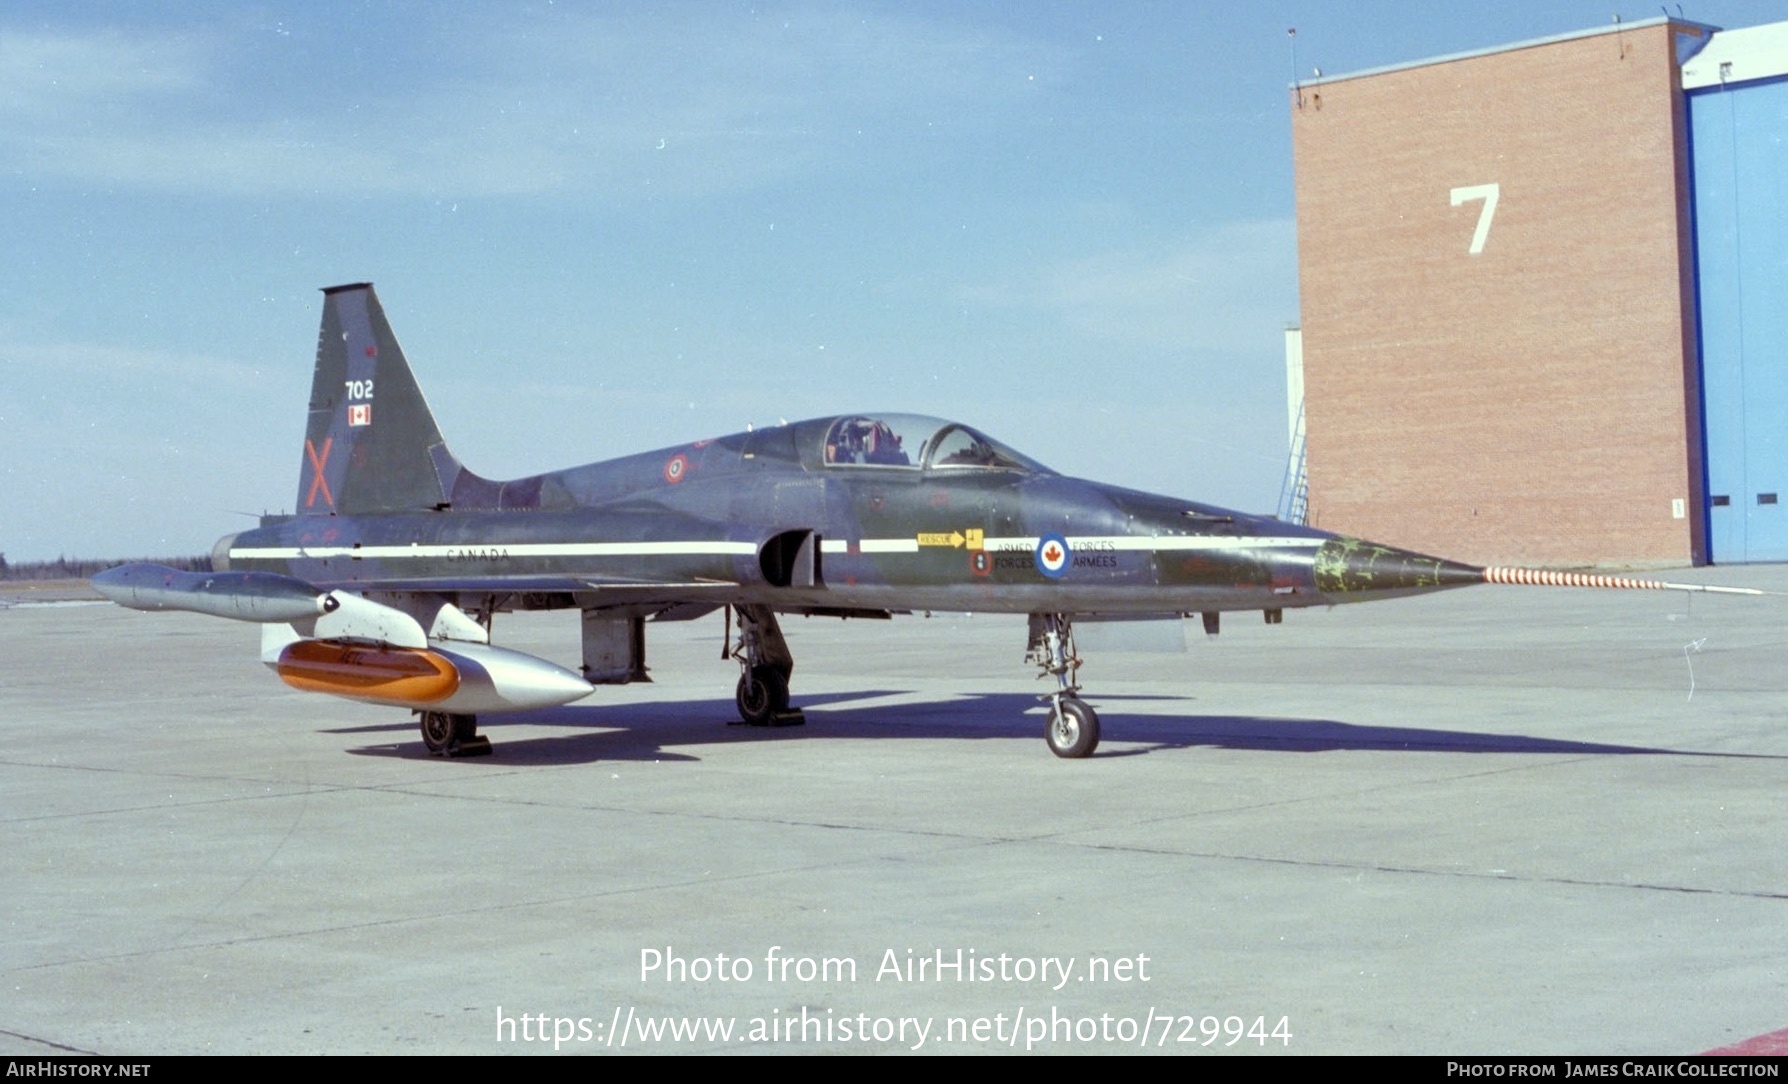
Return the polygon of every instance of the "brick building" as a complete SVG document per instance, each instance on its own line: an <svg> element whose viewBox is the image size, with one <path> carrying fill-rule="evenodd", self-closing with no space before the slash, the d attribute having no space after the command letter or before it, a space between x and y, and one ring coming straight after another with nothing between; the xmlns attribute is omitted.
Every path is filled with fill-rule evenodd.
<svg viewBox="0 0 1788 1084"><path fill-rule="evenodd" d="M1708 260L1701 173L1730 173L1733 156L1759 158L1750 171L1788 187L1779 148L1788 129L1787 99L1788 39L1765 41L1777 28L1729 32L1678 20L1654 20L1306 83L1293 91L1309 520L1316 525L1467 560L1546 564L1667 565L1738 559L1788 559L1788 529L1778 558L1733 543L1720 512L1738 510L1747 524L1771 508L1723 475L1731 432L1760 410L1784 420L1781 448L1788 453L1788 375L1775 402L1758 404L1702 361L1738 317L1726 300L1771 287L1766 260L1734 241L1721 250L1735 269L1716 282L1697 268ZM1758 217L1781 226L1788 201L1758 185L1734 191L1723 214L1741 240L1760 232ZM1757 91L1761 121L1728 126L1716 147L1700 94L1728 113L1741 87ZM1781 349L1741 351L1738 386L1761 364L1788 373ZM1695 85L1710 62L1727 64L1724 82ZM1719 51L1749 57L1738 81ZM1705 401L1705 385L1740 401L1727 407Z"/></svg>

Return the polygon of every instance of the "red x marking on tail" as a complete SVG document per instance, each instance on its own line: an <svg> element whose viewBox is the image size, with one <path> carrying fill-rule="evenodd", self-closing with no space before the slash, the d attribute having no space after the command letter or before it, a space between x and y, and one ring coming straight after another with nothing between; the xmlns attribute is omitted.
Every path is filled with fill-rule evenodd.
<svg viewBox="0 0 1788 1084"><path fill-rule="evenodd" d="M324 476L324 467L331 451L332 437L326 437L320 455L308 438L305 443L305 453L314 473L305 501L306 508L313 507L319 490L328 507L334 508L334 502Z"/></svg>

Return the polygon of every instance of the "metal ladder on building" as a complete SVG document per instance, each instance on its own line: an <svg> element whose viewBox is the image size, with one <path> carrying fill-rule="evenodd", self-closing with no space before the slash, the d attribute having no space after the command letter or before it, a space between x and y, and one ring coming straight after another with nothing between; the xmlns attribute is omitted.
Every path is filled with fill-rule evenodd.
<svg viewBox="0 0 1788 1084"><path fill-rule="evenodd" d="M1302 525L1308 522L1308 490L1305 459L1305 434L1304 407L1300 401L1291 435L1288 463L1277 505L1277 517L1283 521Z"/></svg>

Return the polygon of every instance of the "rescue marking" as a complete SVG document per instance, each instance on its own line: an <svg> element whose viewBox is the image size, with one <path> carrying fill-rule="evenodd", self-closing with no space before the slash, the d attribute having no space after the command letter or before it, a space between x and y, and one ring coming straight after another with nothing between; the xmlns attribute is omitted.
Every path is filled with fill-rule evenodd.
<svg viewBox="0 0 1788 1084"><path fill-rule="evenodd" d="M955 548L962 548L966 543L969 548L976 549L982 548L984 544L984 530L980 528L972 528L964 532L921 532L916 535L917 546L937 546Z"/></svg>

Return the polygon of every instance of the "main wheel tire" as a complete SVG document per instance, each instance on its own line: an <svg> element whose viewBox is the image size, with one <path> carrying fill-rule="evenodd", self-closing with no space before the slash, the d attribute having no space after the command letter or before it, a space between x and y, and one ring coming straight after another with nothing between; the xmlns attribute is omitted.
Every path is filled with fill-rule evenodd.
<svg viewBox="0 0 1788 1084"><path fill-rule="evenodd" d="M768 726L776 715L788 709L789 695L787 679L780 670L772 666L761 665L752 668L741 676L736 692L736 704L741 718L745 723L756 726Z"/></svg>
<svg viewBox="0 0 1788 1084"><path fill-rule="evenodd" d="M459 736L458 732L457 717L444 712L426 711L421 713L420 724L422 738L429 753L436 755L445 755Z"/></svg>
<svg viewBox="0 0 1788 1084"><path fill-rule="evenodd" d="M425 746L430 753L436 755L449 755L456 745L476 737L476 715L428 711L421 713L420 727Z"/></svg>
<svg viewBox="0 0 1788 1084"><path fill-rule="evenodd" d="M1052 752L1062 758L1085 758L1092 755L1100 740L1100 726L1098 716L1088 705L1078 699L1064 698L1054 710L1046 727L1046 740Z"/></svg>

